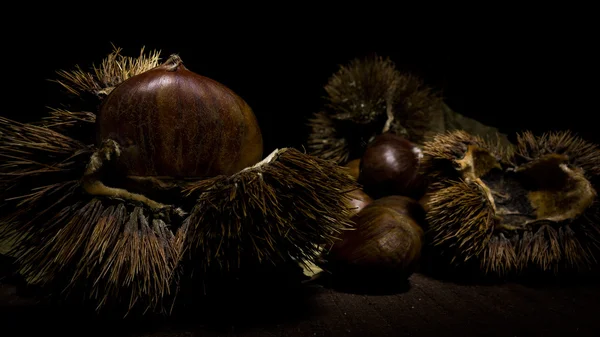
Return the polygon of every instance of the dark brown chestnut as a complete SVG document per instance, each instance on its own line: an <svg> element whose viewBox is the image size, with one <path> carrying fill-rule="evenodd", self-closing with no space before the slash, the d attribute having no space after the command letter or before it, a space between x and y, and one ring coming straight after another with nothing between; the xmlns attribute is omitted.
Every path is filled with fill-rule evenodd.
<svg viewBox="0 0 600 337"><path fill-rule="evenodd" d="M366 193L377 199L385 196L396 195L400 195L409 196L413 198L418 198L420 191L420 186L418 173L420 162L422 156L419 148L403 137L390 133L385 133L376 137L367 147L361 159L358 182L363 186Z"/></svg>
<svg viewBox="0 0 600 337"><path fill-rule="evenodd" d="M390 208L399 213L409 217L414 221L410 223L416 225L421 228L420 224L423 224L425 221L425 211L422 205L416 200L409 197L403 196L393 195L378 199L377 205L381 207L386 207Z"/></svg>
<svg viewBox="0 0 600 337"><path fill-rule="evenodd" d="M98 142L108 139L116 140L122 148L118 161L128 176L205 177L233 174L260 161L263 153L263 140L255 115L246 102L223 84L188 70L177 55L173 55L163 64L126 80L116 87L103 101L97 118Z"/></svg>
<svg viewBox="0 0 600 337"><path fill-rule="evenodd" d="M383 274L405 277L409 277L416 269L421 253L423 234L421 227L411 216L419 205L416 201L401 197L385 197L373 201L354 216L355 229L343 232L341 240L335 243L325 255L330 269L334 274L358 273Z"/></svg>
<svg viewBox="0 0 600 337"><path fill-rule="evenodd" d="M349 170L349 174L356 179L358 179L360 170L360 159L355 159L350 161L344 165Z"/></svg>

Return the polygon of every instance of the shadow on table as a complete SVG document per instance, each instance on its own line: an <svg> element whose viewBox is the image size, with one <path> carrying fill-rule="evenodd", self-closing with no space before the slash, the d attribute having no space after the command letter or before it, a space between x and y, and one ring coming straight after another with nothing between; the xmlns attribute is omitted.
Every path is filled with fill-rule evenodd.
<svg viewBox="0 0 600 337"><path fill-rule="evenodd" d="M433 256L425 250L418 269L419 273L438 280L464 285L494 286L509 283L516 283L528 287L536 288L547 287L572 287L586 285L596 285L600 284L600 271L596 270L591 270L569 271L564 270L557 272L553 270L549 271L537 271L535 270L523 271L517 274L496 275L492 274L487 274L475 263L469 264L465 264L460 267L453 267L449 260L445 260L437 256Z"/></svg>
<svg viewBox="0 0 600 337"><path fill-rule="evenodd" d="M18 278L7 276L4 267L5 277L0 279L0 321L3 331L15 331L9 336L41 336L55 334L62 336L136 336L168 331L199 331L228 332L234 327L236 331L255 328L266 328L279 325L289 325L315 314L314 295L323 289L320 286L291 281L293 274L262 275L255 277L253 281L245 279L229 279L221 281L218 287L214 287L214 295L207 296L200 292L188 291L180 293L177 298L177 304L169 317L153 314L124 316L110 311L95 315L91 308L71 302L67 305L58 306L43 300L43 294L36 289L27 286Z"/></svg>
<svg viewBox="0 0 600 337"><path fill-rule="evenodd" d="M410 290L410 282L406 275L401 275L379 274L364 272L366 273L349 273L347 274L322 272L314 282L326 288L339 292L362 295L379 296L391 295L404 293Z"/></svg>

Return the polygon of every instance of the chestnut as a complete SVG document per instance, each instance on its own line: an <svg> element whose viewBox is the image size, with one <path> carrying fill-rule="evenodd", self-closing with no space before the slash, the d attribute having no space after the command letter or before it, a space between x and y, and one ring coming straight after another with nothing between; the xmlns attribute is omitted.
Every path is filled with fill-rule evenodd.
<svg viewBox="0 0 600 337"><path fill-rule="evenodd" d="M360 159L355 159L350 161L344 165L348 170L350 175L356 179L358 179L360 170Z"/></svg>
<svg viewBox="0 0 600 337"><path fill-rule="evenodd" d="M416 225L421 228L418 224L424 224L426 214L425 210L418 200L413 199L409 197L403 196L394 195L378 199L377 205L390 208L399 213L409 217L413 220L412 224Z"/></svg>
<svg viewBox="0 0 600 337"><path fill-rule="evenodd" d="M419 204L410 198L398 196L391 196L378 199L373 201L352 217L356 227L352 230L344 231L341 237L324 255L328 267L334 275L390 275L397 277L408 278L416 269L421 253L423 234L421 227L413 217L413 215L420 216L418 210Z"/></svg>
<svg viewBox="0 0 600 337"><path fill-rule="evenodd" d="M374 200L361 189L356 189L347 193L350 198L348 202L354 213L355 214L361 211L365 207Z"/></svg>
<svg viewBox="0 0 600 337"><path fill-rule="evenodd" d="M292 148L278 148L262 159L262 137L253 113L241 98L222 85L188 71L176 55L156 66L158 56L123 57L116 49L91 73L79 69L64 73L63 87L86 101L91 93L102 100L101 110L85 114L60 111L44 122L23 123L0 117L0 157L6 159L0 167L0 250L18 261L16 272L24 282L40 288L48 300L73 303L80 309L91 303L93 309L132 315L148 313L169 315L181 290L187 296L194 295L199 284L205 296L213 291L214 280L231 280L252 273L284 268L284 273L292 263L304 266L318 261L322 247L333 242L335 233L351 226L347 193L359 187L355 180L334 162L312 156ZM69 132L82 127L87 131L84 136L79 132Z"/></svg>
<svg viewBox="0 0 600 337"><path fill-rule="evenodd" d="M103 101L97 119L98 143L108 139L116 141L122 149L118 159L120 171L132 176L160 176L194 178L202 178L220 175L231 175L262 160L263 148L262 135L253 111L244 100L223 84L188 70L178 55L172 55L166 62L159 66L127 79L115 88Z"/></svg>
<svg viewBox="0 0 600 337"><path fill-rule="evenodd" d="M390 133L385 133L376 137L367 147L361 159L358 182L362 185L366 193L377 199L383 197L393 195L399 195L408 196L412 198L418 198L421 192L418 172L422 155L420 149L410 141L400 136Z"/></svg>

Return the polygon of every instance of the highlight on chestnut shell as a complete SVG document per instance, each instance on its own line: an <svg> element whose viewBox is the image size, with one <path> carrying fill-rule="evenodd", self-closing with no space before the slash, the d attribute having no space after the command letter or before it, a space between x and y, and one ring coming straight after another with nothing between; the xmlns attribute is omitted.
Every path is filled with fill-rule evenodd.
<svg viewBox="0 0 600 337"><path fill-rule="evenodd" d="M97 128L99 143L107 139L115 140L122 145L118 163L129 176L157 176L206 178L221 175L230 175L259 162L263 154L263 139L256 117L247 103L230 89L218 82L188 70L179 55L172 55L167 61L156 67L126 80L116 87L102 102L97 121Z"/></svg>
<svg viewBox="0 0 600 337"><path fill-rule="evenodd" d="M419 222L423 215L419 205L415 200L401 196L389 196L372 201L351 218L355 225L353 230L344 231L339 241L335 242L329 249L324 250L325 263L323 269L332 273L334 277L352 278L369 283L381 277L386 277L396 280L407 279L417 268L421 253L423 231Z"/></svg>
<svg viewBox="0 0 600 337"><path fill-rule="evenodd" d="M429 178L429 188L423 202L427 211L427 243L433 251L432 256L444 265L453 268L473 268L483 274L505 277L536 271L553 274L568 271L584 272L598 268L597 260L600 256L597 243L600 238L597 192L600 173L600 148L567 132L551 132L537 136L529 132L521 133L514 148L508 149L460 131L440 135L424 145L423 173Z"/></svg>
<svg viewBox="0 0 600 337"><path fill-rule="evenodd" d="M368 146L360 161L360 165L358 181L363 187L366 193L376 199L386 196L395 195L399 195L408 196L412 198L420 198L421 191L420 170L420 163L422 156L422 151L412 143L404 138L391 133L385 133L376 137Z"/></svg>
<svg viewBox="0 0 600 337"><path fill-rule="evenodd" d="M349 205L354 213L358 213L365 207L373 201L373 199L361 189L356 189L347 193L350 198Z"/></svg>
<svg viewBox="0 0 600 337"><path fill-rule="evenodd" d="M0 244L16 260L18 271L28 283L40 286L54 299L90 304L93 309L142 314L152 311L169 314L181 285L191 284L179 281L193 278L192 287L196 287L212 275L222 275L243 266L310 262L321 256L318 247L332 243L341 231L352 226L348 192L358 188L355 180L336 164L290 148L277 149L263 159L260 130L249 107L229 89L216 82L185 70L178 56L157 65L158 53L143 54L136 58L123 57L116 48L100 65L87 72L79 67L70 72L59 72L61 86L98 109L85 110L53 109L47 118L28 124L0 117L0 157L7 158L0 166ZM180 107L173 102L187 102Z"/></svg>

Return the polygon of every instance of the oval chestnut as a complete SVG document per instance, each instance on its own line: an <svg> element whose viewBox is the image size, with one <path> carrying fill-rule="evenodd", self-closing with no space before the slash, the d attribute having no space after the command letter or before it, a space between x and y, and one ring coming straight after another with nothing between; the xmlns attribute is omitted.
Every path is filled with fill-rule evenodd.
<svg viewBox="0 0 600 337"><path fill-rule="evenodd" d="M174 55L162 65L132 77L118 85L103 101L97 118L98 142L108 139L116 140L121 145L122 151L117 162L128 176L208 177L233 174L260 161L263 153L262 135L253 111L244 100L223 84L188 70L178 56Z"/></svg>
<svg viewBox="0 0 600 337"><path fill-rule="evenodd" d="M326 254L325 257L333 274L338 273L367 272L371 274L383 274L408 277L415 271L421 254L423 231L417 222L410 215L413 211L406 205L414 206L405 200L386 197L373 201L354 216L355 228L352 230L344 231L340 241L336 242Z"/></svg>
<svg viewBox="0 0 600 337"><path fill-rule="evenodd" d="M420 192L420 186L418 173L421 159L421 153L419 148L409 141L404 138L391 133L385 133L376 137L366 148L360 162L360 171L358 181L364 188L365 192L375 198L379 198L392 195L402 195L417 198Z"/></svg>

